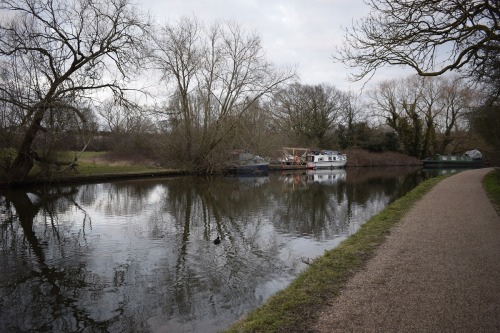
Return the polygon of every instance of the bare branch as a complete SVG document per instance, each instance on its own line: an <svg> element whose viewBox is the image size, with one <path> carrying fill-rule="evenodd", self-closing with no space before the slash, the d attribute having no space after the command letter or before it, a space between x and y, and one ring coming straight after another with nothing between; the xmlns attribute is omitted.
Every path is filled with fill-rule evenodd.
<svg viewBox="0 0 500 333"><path fill-rule="evenodd" d="M360 20L350 29L345 30L344 42L333 56L334 60L338 61L357 71L351 74L350 79L356 81L369 77L378 69L386 65L399 65L411 67L421 76L437 76L447 72L466 68L469 73L483 69L485 59L491 51L500 52L500 27L498 23L500 16L500 9L497 1L419 0L415 1L397 0L370 0L366 3L373 9L370 15Z"/></svg>

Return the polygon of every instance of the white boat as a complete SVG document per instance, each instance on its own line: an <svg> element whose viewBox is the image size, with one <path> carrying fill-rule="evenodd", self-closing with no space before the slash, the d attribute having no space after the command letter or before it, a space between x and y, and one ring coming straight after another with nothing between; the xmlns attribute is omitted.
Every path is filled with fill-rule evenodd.
<svg viewBox="0 0 500 333"><path fill-rule="evenodd" d="M347 162L347 158L346 155L336 151L322 150L323 151L313 152L307 154L306 159L306 165L307 169L328 169L343 168Z"/></svg>

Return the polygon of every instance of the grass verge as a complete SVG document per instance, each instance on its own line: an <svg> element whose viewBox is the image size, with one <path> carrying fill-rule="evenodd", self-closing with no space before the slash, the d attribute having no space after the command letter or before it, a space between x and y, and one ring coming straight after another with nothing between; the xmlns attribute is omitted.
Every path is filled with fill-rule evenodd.
<svg viewBox="0 0 500 333"><path fill-rule="evenodd" d="M324 255L314 260L307 269L303 272L285 289L270 297L266 303L251 312L241 320L229 328L226 332L308 332L315 323L322 309L328 305L331 300L337 296L350 278L373 256L376 249L383 242L393 226L400 221L413 205L417 201L435 185L446 176L426 180L407 194L393 203L363 224L359 230L334 249L326 251Z"/></svg>
<svg viewBox="0 0 500 333"><path fill-rule="evenodd" d="M498 168L488 173L484 178L482 182L483 186L488 194L489 197L498 212L500 213L500 169Z"/></svg>

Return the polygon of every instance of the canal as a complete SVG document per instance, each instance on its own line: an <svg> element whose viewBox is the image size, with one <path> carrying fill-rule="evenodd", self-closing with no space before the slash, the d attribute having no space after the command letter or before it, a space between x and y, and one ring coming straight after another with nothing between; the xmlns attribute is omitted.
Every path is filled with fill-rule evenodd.
<svg viewBox="0 0 500 333"><path fill-rule="evenodd" d="M369 168L288 173L275 172L263 177L210 176L204 177L191 176L132 180L70 186L49 186L0 191L0 332L34 331L39 332L216 332L227 327L243 315L264 302L270 295L285 287L306 267L308 261L334 247L353 233L368 219L429 176L417 168ZM213 244L217 236L221 240L219 244Z"/></svg>

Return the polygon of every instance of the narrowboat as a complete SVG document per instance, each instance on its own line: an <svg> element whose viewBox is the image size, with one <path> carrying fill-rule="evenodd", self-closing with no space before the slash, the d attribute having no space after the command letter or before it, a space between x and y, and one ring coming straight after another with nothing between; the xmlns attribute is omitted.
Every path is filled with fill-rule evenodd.
<svg viewBox="0 0 500 333"><path fill-rule="evenodd" d="M468 151L462 155L444 155L436 154L433 158L429 158L422 160L423 166L425 168L478 168L483 166L483 162L482 155L477 149Z"/></svg>

